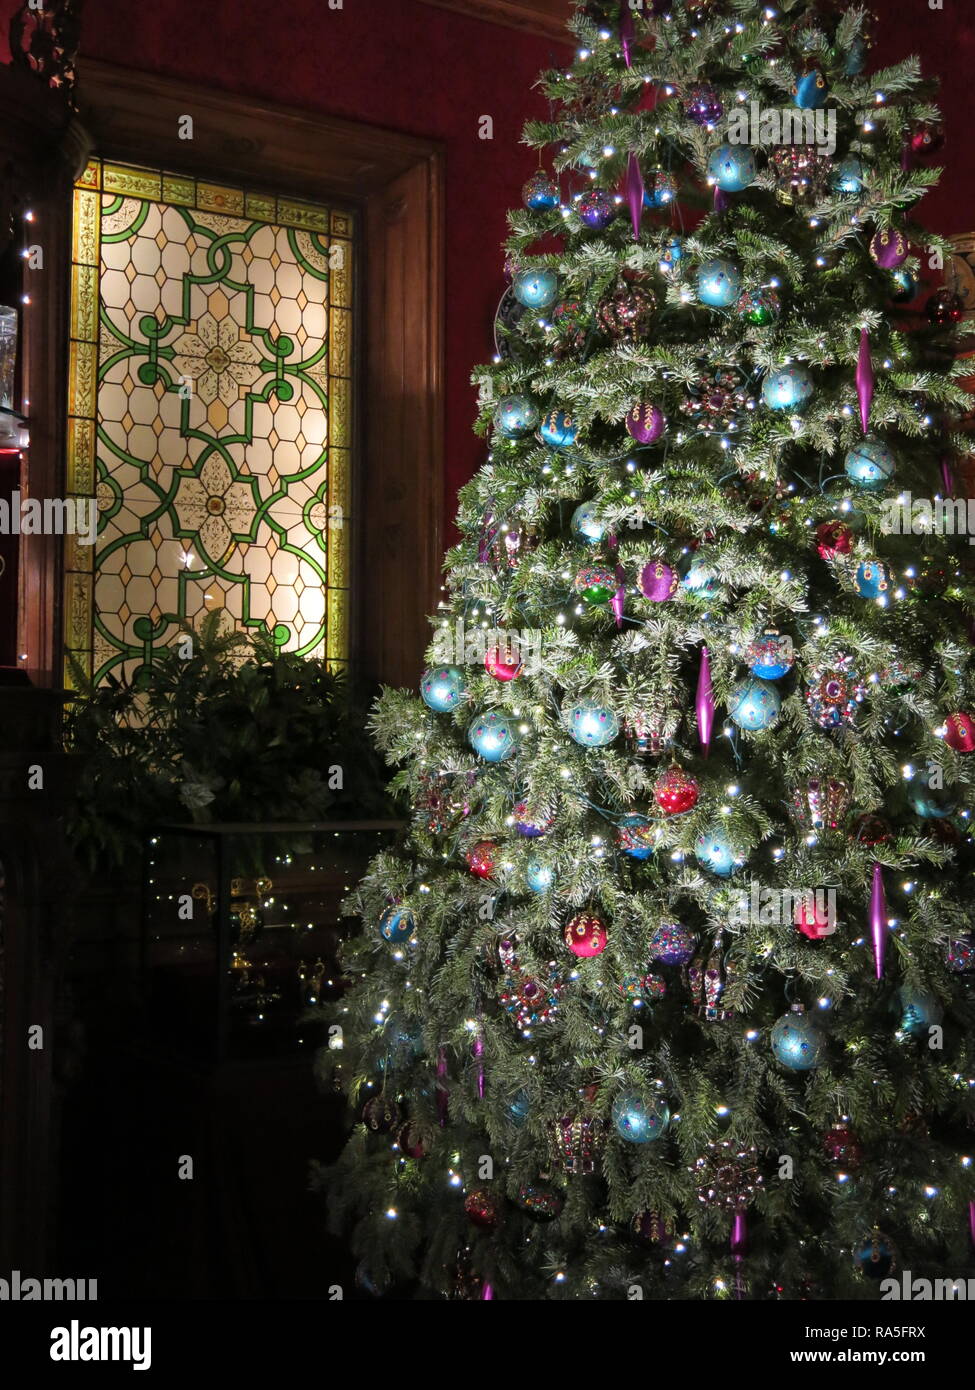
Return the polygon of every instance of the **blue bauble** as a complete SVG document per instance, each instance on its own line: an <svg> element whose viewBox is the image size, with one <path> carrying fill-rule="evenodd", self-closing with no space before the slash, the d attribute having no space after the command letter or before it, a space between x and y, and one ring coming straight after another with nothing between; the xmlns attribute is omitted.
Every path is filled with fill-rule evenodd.
<svg viewBox="0 0 975 1390"><path fill-rule="evenodd" d="M525 396L513 395L503 398L497 405L494 415L495 426L504 437L515 439L529 435L539 424L539 412L537 406Z"/></svg>
<svg viewBox="0 0 975 1390"><path fill-rule="evenodd" d="M950 788L933 788L922 780L912 781L908 789L908 800L915 813L925 819L944 819L953 815L957 809L957 801L954 794Z"/></svg>
<svg viewBox="0 0 975 1390"><path fill-rule="evenodd" d="M618 718L613 710L590 701L585 701L572 706L565 717L565 725L570 735L578 744L588 747L603 747L614 741L619 732Z"/></svg>
<svg viewBox="0 0 975 1390"><path fill-rule="evenodd" d="M724 192L733 193L742 191L754 181L757 175L757 166L753 151L747 146L725 144L717 148L710 156L707 168L708 176Z"/></svg>
<svg viewBox="0 0 975 1390"><path fill-rule="evenodd" d="M720 877L729 877L741 864L734 848L720 830L713 829L699 835L695 842L695 855L701 865Z"/></svg>
<svg viewBox="0 0 975 1390"><path fill-rule="evenodd" d="M893 476L895 469L895 459L893 453L882 441L874 439L866 439L847 452L845 463L845 470L850 480L863 490L875 490L884 486Z"/></svg>
<svg viewBox="0 0 975 1390"><path fill-rule="evenodd" d="M384 1071L387 1063L392 1067L405 1066L423 1055L423 1040L421 1027L417 1022L402 1020L395 1016L388 1018L384 1033L384 1038L388 1056L379 1060L379 1068Z"/></svg>
<svg viewBox="0 0 975 1390"><path fill-rule="evenodd" d="M525 876L527 885L532 892L540 895L549 891L555 883L556 876L553 868L548 864L536 859L531 859L526 866Z"/></svg>
<svg viewBox="0 0 975 1390"><path fill-rule="evenodd" d="M523 1088L516 1092L508 1104L508 1113L513 1124L517 1127L522 1127L527 1119L530 1112L530 1099L527 1091Z"/></svg>
<svg viewBox="0 0 975 1390"><path fill-rule="evenodd" d="M810 374L806 368L798 364L790 364L771 370L765 377L762 389L763 399L770 408L777 410L800 410L807 404L813 393L813 382Z"/></svg>
<svg viewBox="0 0 975 1390"><path fill-rule="evenodd" d="M854 587L860 596L871 599L876 599L889 590L891 583L891 573L887 566L879 559L872 558L862 561L856 571L853 581Z"/></svg>
<svg viewBox="0 0 975 1390"><path fill-rule="evenodd" d="M491 711L472 721L468 731L468 740L472 747L486 762L500 762L509 756L517 746L519 739L514 721L511 717L496 711Z"/></svg>
<svg viewBox="0 0 975 1390"><path fill-rule="evenodd" d="M867 44L863 36L857 36L852 42L849 50L844 68L845 75L849 77L860 75L866 63Z"/></svg>
<svg viewBox="0 0 975 1390"><path fill-rule="evenodd" d="M421 678L420 691L422 699L431 710L439 713L448 712L467 699L467 681L464 672L456 666L437 666L426 671Z"/></svg>
<svg viewBox="0 0 975 1390"><path fill-rule="evenodd" d="M553 410L544 417L537 432L541 441L552 448L570 448L575 444L577 436L577 427L572 418L567 412L560 410Z"/></svg>
<svg viewBox="0 0 975 1390"><path fill-rule="evenodd" d="M595 518L599 506L591 501L580 504L575 510L572 516L570 525L573 534L576 538L589 544L599 544L607 534L607 528Z"/></svg>
<svg viewBox="0 0 975 1390"><path fill-rule="evenodd" d="M897 1253L887 1237L878 1231L860 1241L854 1250L854 1259L856 1266L865 1277L874 1280L883 1280L889 1277L896 1268Z"/></svg>
<svg viewBox="0 0 975 1390"><path fill-rule="evenodd" d="M737 301L741 288L740 273L737 266L732 262L721 258L715 258L702 264L698 271L698 296L701 302L711 307L728 307Z"/></svg>
<svg viewBox="0 0 975 1390"><path fill-rule="evenodd" d="M622 816L618 824L616 842L619 848L629 856L640 861L645 861L653 856L656 833L656 828L649 818L638 813L631 813Z"/></svg>
<svg viewBox="0 0 975 1390"><path fill-rule="evenodd" d="M558 295L559 285L558 278L555 272L547 269L527 269L516 272L512 282L512 292L518 303L529 309L543 309L554 303Z"/></svg>
<svg viewBox="0 0 975 1390"><path fill-rule="evenodd" d="M795 655L792 641L790 637L773 630L768 630L749 645L746 655L751 673L763 680L778 680L787 674L794 664Z"/></svg>
<svg viewBox="0 0 975 1390"><path fill-rule="evenodd" d="M771 1031L771 1042L773 1054L779 1062L791 1070L806 1071L816 1068L822 1060L826 1040L814 1021L801 1007L797 1007L777 1020Z"/></svg>
<svg viewBox="0 0 975 1390"><path fill-rule="evenodd" d="M524 185L522 191L522 197L524 204L528 209L536 211L550 210L559 206L560 196L558 184L540 169L536 174L532 175Z"/></svg>
<svg viewBox="0 0 975 1390"><path fill-rule="evenodd" d="M905 986L899 990L898 999L903 1012L900 1024L901 1031L913 1036L924 1034L931 1027L939 1024L943 1016L943 1009L939 999L931 993Z"/></svg>
<svg viewBox="0 0 975 1390"><path fill-rule="evenodd" d="M676 180L668 170L656 169L648 174L646 184L643 201L646 207L658 209L670 206L677 199L678 189Z"/></svg>
<svg viewBox="0 0 975 1390"><path fill-rule="evenodd" d="M739 727L745 730L756 731L767 729L777 722L781 709L781 697L776 686L755 676L734 686L729 699L728 710L731 720Z"/></svg>
<svg viewBox="0 0 975 1390"><path fill-rule="evenodd" d="M824 107L829 91L828 83L824 75L816 70L800 76L793 89L794 103L798 108L806 110L815 110Z"/></svg>
<svg viewBox="0 0 975 1390"><path fill-rule="evenodd" d="M695 559L691 564L682 578L682 583L686 589L702 597L712 597L720 590L720 579L712 572L707 560Z"/></svg>
<svg viewBox="0 0 975 1390"><path fill-rule="evenodd" d="M637 1093L625 1092L614 1100L612 1108L612 1122L618 1134L627 1141L639 1144L651 1142L661 1138L668 1128L670 1121L669 1107L663 1100L655 1099L648 1104Z"/></svg>
<svg viewBox="0 0 975 1390"><path fill-rule="evenodd" d="M600 189L591 189L582 195L575 204L578 215L585 226L593 230L603 230L617 214L618 206L612 194Z"/></svg>
<svg viewBox="0 0 975 1390"><path fill-rule="evenodd" d="M410 911L391 906L382 913L379 922L380 935L386 941L392 944L400 944L410 939L413 935L416 929L415 919Z"/></svg>
<svg viewBox="0 0 975 1390"><path fill-rule="evenodd" d="M831 181L834 189L842 194L862 194L866 188L867 168L863 161L858 156L852 155L841 161L834 173Z"/></svg>
<svg viewBox="0 0 975 1390"><path fill-rule="evenodd" d="M684 256L683 242L679 236L672 236L664 245L661 253L660 268L664 273L672 272Z"/></svg>
<svg viewBox="0 0 975 1390"><path fill-rule="evenodd" d="M912 302L918 295L920 287L919 282L910 271L901 267L891 271L891 277L894 287L890 296L893 302L900 303Z"/></svg>

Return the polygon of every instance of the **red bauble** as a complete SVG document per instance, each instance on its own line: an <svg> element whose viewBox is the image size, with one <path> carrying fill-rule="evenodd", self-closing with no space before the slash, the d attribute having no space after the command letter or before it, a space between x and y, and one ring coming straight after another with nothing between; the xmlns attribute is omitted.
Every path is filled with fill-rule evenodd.
<svg viewBox="0 0 975 1390"><path fill-rule="evenodd" d="M815 528L817 551L822 558L830 559L840 555L850 554L853 547L854 535L850 527L841 521L833 520L822 523Z"/></svg>
<svg viewBox="0 0 975 1390"><path fill-rule="evenodd" d="M472 1224L487 1229L492 1229L497 1226L500 1218L501 1206L499 1199L489 1189L475 1189L466 1196L464 1204L465 1212Z"/></svg>
<svg viewBox="0 0 975 1390"><path fill-rule="evenodd" d="M422 1130L415 1121L408 1121L400 1130L397 1136L397 1143L401 1151L405 1156L415 1160L424 1156L426 1152Z"/></svg>
<svg viewBox="0 0 975 1390"><path fill-rule="evenodd" d="M870 813L864 813L857 817L851 828L851 834L854 839L867 846L873 846L889 841L893 833L890 825L883 817Z"/></svg>
<svg viewBox="0 0 975 1390"><path fill-rule="evenodd" d="M975 751L975 720L970 714L962 712L950 715L946 720L946 729L945 742L953 749L961 753L967 753Z"/></svg>
<svg viewBox="0 0 975 1390"><path fill-rule="evenodd" d="M515 646L492 647L487 651L484 662L485 668L489 675L498 680L506 682L516 678L523 671L523 663L519 652Z"/></svg>
<svg viewBox="0 0 975 1390"><path fill-rule="evenodd" d="M494 841L485 839L477 842L470 846L464 853L465 860L473 874L482 878L489 878L494 874L497 864L498 846Z"/></svg>
<svg viewBox="0 0 975 1390"><path fill-rule="evenodd" d="M605 950L608 938L606 926L598 916L581 912L571 919L565 928L564 939L571 952L578 957L587 958L598 956Z"/></svg>
<svg viewBox="0 0 975 1390"><path fill-rule="evenodd" d="M664 772L657 780L654 787L654 797L664 814L671 815L683 813L690 810L696 805L699 795L699 787L697 781L682 769L675 765Z"/></svg>
<svg viewBox="0 0 975 1390"><path fill-rule="evenodd" d="M818 940L833 934L836 928L836 915L828 900L825 904L815 895L811 893L797 904L794 913L794 922L799 931L811 940Z"/></svg>
<svg viewBox="0 0 975 1390"><path fill-rule="evenodd" d="M965 305L961 296L955 292L947 289L941 289L929 297L925 305L925 312L932 324L943 327L960 322L965 312Z"/></svg>
<svg viewBox="0 0 975 1390"><path fill-rule="evenodd" d="M840 1120L834 1124L824 1138L824 1150L829 1160L844 1169L854 1171L861 1165L863 1155L861 1145L846 1121Z"/></svg>
<svg viewBox="0 0 975 1390"><path fill-rule="evenodd" d="M402 1120L402 1114L398 1105L381 1095L372 1098L365 1103L362 1112L362 1120L368 1130L375 1133L387 1133L393 1130Z"/></svg>
<svg viewBox="0 0 975 1390"><path fill-rule="evenodd" d="M910 147L914 154L923 157L931 155L937 152L944 146L945 140L944 128L941 122L922 122L910 135Z"/></svg>

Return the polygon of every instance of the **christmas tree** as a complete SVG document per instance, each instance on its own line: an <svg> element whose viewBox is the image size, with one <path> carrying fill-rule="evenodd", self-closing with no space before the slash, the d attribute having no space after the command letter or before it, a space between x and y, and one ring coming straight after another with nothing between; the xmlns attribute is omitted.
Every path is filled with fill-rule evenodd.
<svg viewBox="0 0 975 1390"><path fill-rule="evenodd" d="M478 1299L876 1298L887 1276L962 1277L971 1257L975 1096L971 913L975 570L951 462L965 453L957 294L922 284L951 248L911 220L911 208L938 179L939 115L916 60L871 73L872 16L833 0L597 0L574 11L572 65L542 77L551 119L525 127L540 164L511 220L495 362L475 373L488 460L465 488L420 692L383 691L372 724L412 816L400 846L376 857L354 900L364 931L345 948L346 995L333 1009L323 1074L337 1063L356 1123L338 1164L320 1174L337 1230L348 1230L364 1289Z"/></svg>

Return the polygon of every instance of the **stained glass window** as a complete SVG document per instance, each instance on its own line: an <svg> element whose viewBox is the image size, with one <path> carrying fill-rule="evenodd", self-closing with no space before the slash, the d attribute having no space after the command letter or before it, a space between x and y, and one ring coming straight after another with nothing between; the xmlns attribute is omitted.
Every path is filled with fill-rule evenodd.
<svg viewBox="0 0 975 1390"><path fill-rule="evenodd" d="M68 495L97 498L100 531L94 547L66 536L65 646L95 679L132 671L182 634L208 609L224 609L242 630L263 629L281 647L342 665L348 661L354 218L349 212L158 171L92 160L75 187L68 420Z"/></svg>

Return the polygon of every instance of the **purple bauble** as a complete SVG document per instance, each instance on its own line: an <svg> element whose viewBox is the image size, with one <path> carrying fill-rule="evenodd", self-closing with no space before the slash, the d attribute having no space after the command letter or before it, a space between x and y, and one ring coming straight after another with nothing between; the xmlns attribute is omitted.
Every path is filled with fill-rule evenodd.
<svg viewBox="0 0 975 1390"><path fill-rule="evenodd" d="M575 205L581 221L590 229L601 230L606 227L616 214L618 209L615 199L611 194L601 189L592 189L583 194Z"/></svg>
<svg viewBox="0 0 975 1390"><path fill-rule="evenodd" d="M673 597L678 587L678 577L673 568L661 560L652 560L644 566L640 575L640 587L644 596L654 602L664 602Z"/></svg>
<svg viewBox="0 0 975 1390"><path fill-rule="evenodd" d="M649 946L652 959L656 960L668 965L684 965L693 957L697 942L696 935L685 926L679 923L661 923L652 934Z"/></svg>
<svg viewBox="0 0 975 1390"><path fill-rule="evenodd" d="M876 232L870 243L870 254L877 265L884 269L894 269L900 266L907 260L909 253L909 242L902 233L893 228Z"/></svg>
<svg viewBox="0 0 975 1390"><path fill-rule="evenodd" d="M657 406L647 403L641 403L634 406L626 416L626 429L633 439L642 444L652 444L660 438L664 430L665 420L662 412Z"/></svg>
<svg viewBox="0 0 975 1390"><path fill-rule="evenodd" d="M535 838L540 837L547 833L555 822L551 817L541 820L533 819L528 813L528 807L526 801L519 801L514 808L515 828L519 834L528 838Z"/></svg>
<svg viewBox="0 0 975 1390"><path fill-rule="evenodd" d="M698 84L688 88L683 102L685 113L689 119L702 126L715 126L724 113L723 104L716 90L708 84Z"/></svg>

